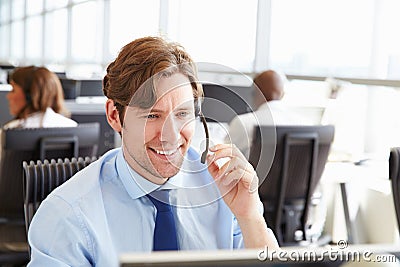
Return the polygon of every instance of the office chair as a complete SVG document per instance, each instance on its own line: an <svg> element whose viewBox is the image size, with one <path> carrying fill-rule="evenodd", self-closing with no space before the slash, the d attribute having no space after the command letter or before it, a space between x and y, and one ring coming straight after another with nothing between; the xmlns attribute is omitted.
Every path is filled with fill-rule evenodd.
<svg viewBox="0 0 400 267"><path fill-rule="evenodd" d="M323 126L256 126L249 159L262 183L259 187L260 198L264 205L264 216L269 226L276 234L278 241L281 245L291 245L298 241L296 235L301 231L303 240L307 240L307 216L312 195L322 175L334 135L334 126L330 125Z"/></svg>
<svg viewBox="0 0 400 267"><path fill-rule="evenodd" d="M96 156L100 130L98 123L88 123L86 124L80 124L76 127L38 128L21 128L7 129L3 130L1 142L0 183L0 255L6 256L11 254L16 251L27 251L23 203L22 166L22 161L39 160L43 160L46 158L69 158L81 156Z"/></svg>
<svg viewBox="0 0 400 267"><path fill-rule="evenodd" d="M87 166L97 158L95 157L86 157L84 158L80 157L71 159L65 158L64 160L60 159L56 161L55 159L40 161L39 159L36 163L33 161L28 162L24 160L23 165L23 184L24 212L26 233L28 233L29 226L35 213L44 199L57 187L65 182L73 176L73 175Z"/></svg>
<svg viewBox="0 0 400 267"><path fill-rule="evenodd" d="M389 178L391 179L392 191L394 203L395 210L398 224L398 228L400 232L400 147L393 147L395 148L391 148L390 152L389 161Z"/></svg>

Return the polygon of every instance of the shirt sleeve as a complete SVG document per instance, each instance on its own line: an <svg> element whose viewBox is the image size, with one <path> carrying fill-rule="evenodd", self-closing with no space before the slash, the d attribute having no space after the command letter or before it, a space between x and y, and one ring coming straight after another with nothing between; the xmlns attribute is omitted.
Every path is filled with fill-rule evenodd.
<svg viewBox="0 0 400 267"><path fill-rule="evenodd" d="M76 210L63 200L56 196L52 196L51 198L44 201L36 213L29 228L28 239L31 249L31 260L28 267L45 266L61 267L64 266L92 266L93 252L92 243L89 239L83 223Z"/></svg>
<svg viewBox="0 0 400 267"><path fill-rule="evenodd" d="M242 233L240 227L236 218L234 216L234 222L233 241L233 248L236 249L243 249L244 247L244 242Z"/></svg>

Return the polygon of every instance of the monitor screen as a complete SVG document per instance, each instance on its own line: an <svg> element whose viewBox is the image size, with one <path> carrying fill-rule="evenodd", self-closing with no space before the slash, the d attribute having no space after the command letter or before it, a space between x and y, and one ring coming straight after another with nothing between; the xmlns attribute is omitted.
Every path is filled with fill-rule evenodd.
<svg viewBox="0 0 400 267"><path fill-rule="evenodd" d="M87 80L80 80L80 96L104 96L102 89L102 80L93 79L89 79Z"/></svg>
<svg viewBox="0 0 400 267"><path fill-rule="evenodd" d="M104 96L102 89L102 80L91 79L87 80L78 80L66 78L59 75L60 80L63 88L64 94L64 98L67 99L74 99L78 97Z"/></svg>
<svg viewBox="0 0 400 267"><path fill-rule="evenodd" d="M236 115L249 112L251 111L252 103L252 87L236 86L228 86L216 84L208 83L203 83L204 97L204 101L202 104L202 111L207 120L208 121L221 122L225 122L229 123Z"/></svg>
<svg viewBox="0 0 400 267"><path fill-rule="evenodd" d="M383 245L385 244L348 246L346 242L346 247L342 246L343 244L336 246L312 247L283 247L281 251L268 251L268 249L219 250L213 251L173 251L146 253L130 253L121 255L120 260L120 267L153 266L173 267L214 266L240 266L244 267L261 266L305 266L303 267L339 266L346 262L357 262L362 264L368 262L384 262L399 263L399 249L395 244Z"/></svg>
<svg viewBox="0 0 400 267"><path fill-rule="evenodd" d="M0 84L0 126L2 127L6 122L10 121L13 117L9 112L9 105L6 96L9 92L11 90L11 86L7 84Z"/></svg>
<svg viewBox="0 0 400 267"><path fill-rule="evenodd" d="M65 99L74 99L78 97L80 92L79 91L79 85L77 80L69 79L68 78L59 76L62 87L63 88L64 96Z"/></svg>

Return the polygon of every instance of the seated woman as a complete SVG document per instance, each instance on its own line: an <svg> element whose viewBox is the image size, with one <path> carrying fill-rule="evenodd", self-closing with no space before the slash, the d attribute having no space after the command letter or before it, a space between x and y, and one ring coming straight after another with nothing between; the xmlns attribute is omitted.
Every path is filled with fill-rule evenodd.
<svg viewBox="0 0 400 267"><path fill-rule="evenodd" d="M16 117L8 123L2 128L14 128L18 127L25 128L50 127L76 127L78 123L66 117L69 115L64 105L64 99L62 87L59 79L56 74L43 67L28 66L16 68L11 74L9 80L12 86L12 90L7 96L9 103L10 114Z"/></svg>
<svg viewBox="0 0 400 267"><path fill-rule="evenodd" d="M43 67L28 66L17 68L11 74L9 79L12 89L7 95L7 99L9 103L9 112L15 118L3 126L3 129L16 128L70 127L77 127L77 122L66 117L68 113L64 106L64 98L61 84L56 74ZM26 249L26 240L25 227L22 225L9 225L5 224L0 227L0 247L4 244L12 244L18 250L22 250ZM0 145L0 158L2 148Z"/></svg>

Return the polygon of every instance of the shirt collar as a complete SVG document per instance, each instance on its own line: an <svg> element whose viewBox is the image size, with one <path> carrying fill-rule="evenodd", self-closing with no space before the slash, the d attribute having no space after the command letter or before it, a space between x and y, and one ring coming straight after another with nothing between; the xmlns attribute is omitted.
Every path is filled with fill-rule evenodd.
<svg viewBox="0 0 400 267"><path fill-rule="evenodd" d="M143 177L130 167L124 157L123 153L121 149L117 155L116 166L117 172L122 182L131 198L136 199L148 194L152 192L157 190L170 189L176 189L184 187L183 183L185 179L184 178L185 175L181 172L170 178L168 180L165 184L161 185L156 184Z"/></svg>

